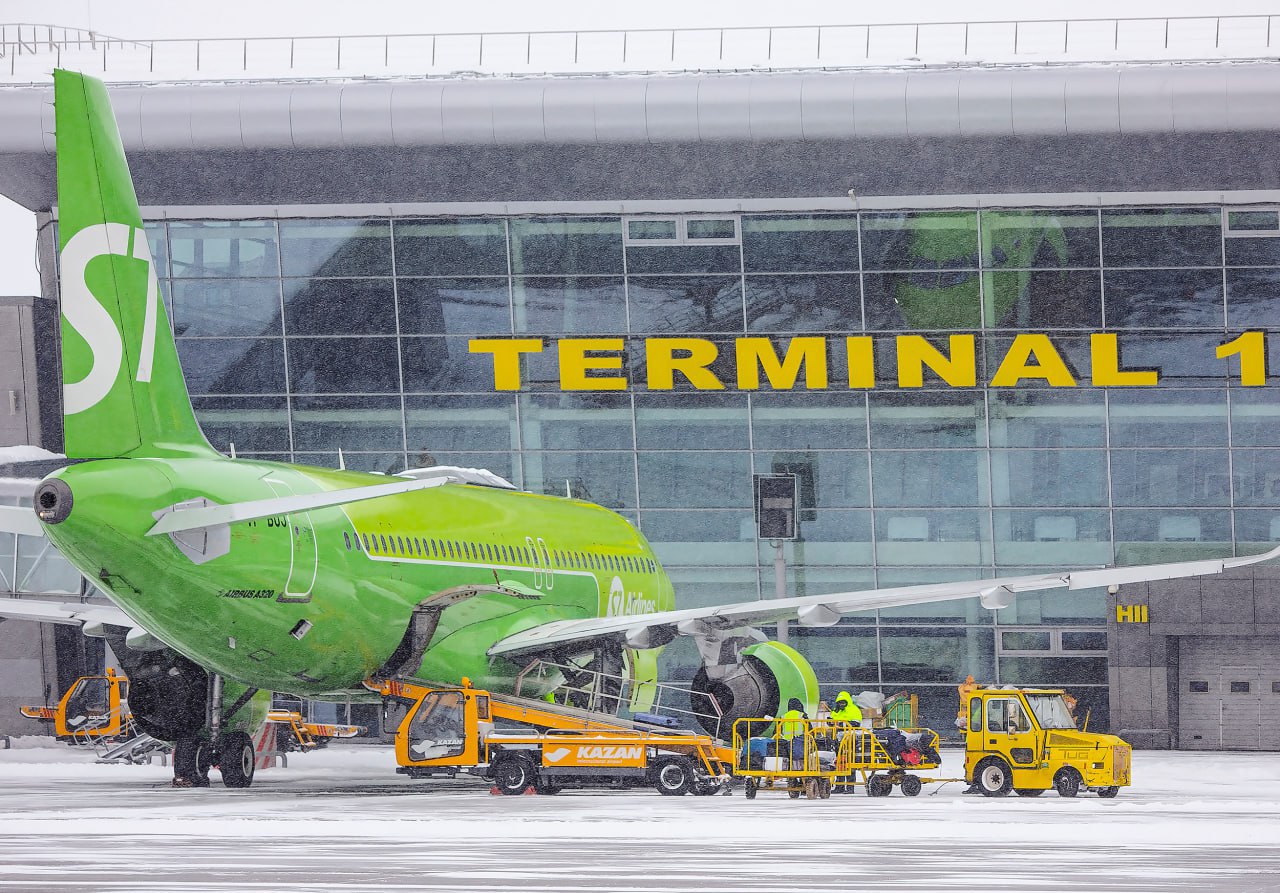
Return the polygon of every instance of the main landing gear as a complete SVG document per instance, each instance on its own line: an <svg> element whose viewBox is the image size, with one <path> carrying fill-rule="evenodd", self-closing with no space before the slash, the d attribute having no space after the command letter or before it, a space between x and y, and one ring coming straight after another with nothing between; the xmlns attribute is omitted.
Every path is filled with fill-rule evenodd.
<svg viewBox="0 0 1280 893"><path fill-rule="evenodd" d="M254 696L258 689L249 688L227 709L223 709L223 678L211 673L207 703L207 737L202 734L176 739L174 747L174 787L209 787L209 768L219 768L225 786L229 788L248 788L252 783L256 766L256 755L253 740L247 733L237 730L223 731L222 726Z"/></svg>

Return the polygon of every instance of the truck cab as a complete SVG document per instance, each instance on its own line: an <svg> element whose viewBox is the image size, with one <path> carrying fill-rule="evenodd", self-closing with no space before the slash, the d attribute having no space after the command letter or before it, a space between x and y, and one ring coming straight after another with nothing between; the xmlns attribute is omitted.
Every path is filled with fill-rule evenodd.
<svg viewBox="0 0 1280 893"><path fill-rule="evenodd" d="M1116 736L1079 730L1061 689L978 688L968 693L967 722L965 729L965 778L986 796L1005 796L1012 790L1021 796L1037 796L1051 788L1064 797L1074 797L1082 788L1105 798L1114 797L1122 786L1130 785L1131 746Z"/></svg>

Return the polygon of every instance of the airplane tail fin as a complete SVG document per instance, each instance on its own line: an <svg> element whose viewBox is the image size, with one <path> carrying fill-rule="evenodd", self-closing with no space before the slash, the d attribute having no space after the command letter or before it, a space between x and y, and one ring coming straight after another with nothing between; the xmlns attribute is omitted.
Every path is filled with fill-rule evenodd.
<svg viewBox="0 0 1280 893"><path fill-rule="evenodd" d="M213 452L202 434L191 407L115 119L104 84L77 72L54 71L61 308L61 336L65 454L74 458L207 455Z"/></svg>

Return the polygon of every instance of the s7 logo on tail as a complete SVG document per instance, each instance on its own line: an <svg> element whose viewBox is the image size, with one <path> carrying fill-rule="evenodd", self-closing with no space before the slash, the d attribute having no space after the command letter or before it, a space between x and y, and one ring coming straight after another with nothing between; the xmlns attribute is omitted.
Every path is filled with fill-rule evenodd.
<svg viewBox="0 0 1280 893"><path fill-rule="evenodd" d="M148 266L145 314L137 366L136 381L150 382L154 357L159 297L157 279L144 230L121 223L101 223L86 227L72 236L62 251L62 313L68 323L87 343L92 359L90 370L81 380L64 384L64 414L70 415L90 409L102 401L110 392L118 375L124 354L124 347L118 323L112 312L121 313L119 294L114 306L105 306L92 292L86 280L87 267L95 257L113 255L145 261ZM112 281L112 290L119 290L119 280Z"/></svg>

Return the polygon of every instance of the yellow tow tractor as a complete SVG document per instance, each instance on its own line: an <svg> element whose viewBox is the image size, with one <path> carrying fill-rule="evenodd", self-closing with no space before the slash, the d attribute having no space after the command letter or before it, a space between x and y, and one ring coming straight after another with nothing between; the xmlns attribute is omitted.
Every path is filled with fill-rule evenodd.
<svg viewBox="0 0 1280 893"><path fill-rule="evenodd" d="M1051 788L1064 797L1074 797L1083 788L1105 798L1115 797L1121 787L1131 784L1131 746L1117 736L1078 730L1062 689L1010 688L961 687L961 705L967 720L965 727L965 779L986 796L1006 796L1011 790L1020 796L1034 797Z"/></svg>
<svg viewBox="0 0 1280 893"><path fill-rule="evenodd" d="M709 736L675 729L647 728L641 723L562 705L472 688L465 679L462 686L443 686L421 681L396 679L382 682L378 688L383 697L407 705L407 711L395 734L395 750L399 773L418 778L462 772L492 779L495 792L509 795L531 793L554 794L567 787L603 786L617 788L651 786L664 795L709 795L728 788L733 754ZM493 726L499 720L531 727L536 731L502 731Z"/></svg>
<svg viewBox="0 0 1280 893"><path fill-rule="evenodd" d="M132 718L128 706L128 679L108 667L103 675L81 676L73 683L55 706L20 706L22 716L53 724L56 737L71 744L88 744L129 737L133 732Z"/></svg>

